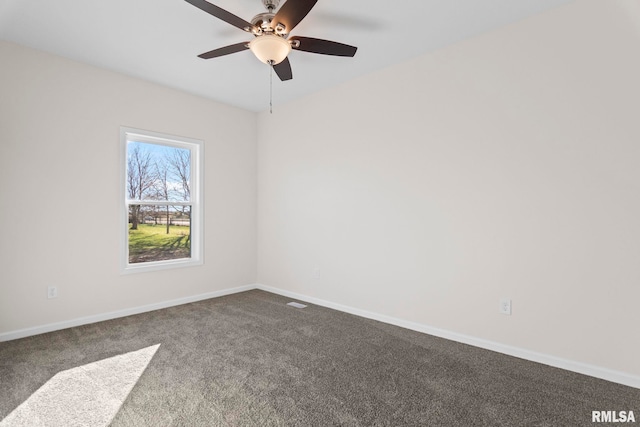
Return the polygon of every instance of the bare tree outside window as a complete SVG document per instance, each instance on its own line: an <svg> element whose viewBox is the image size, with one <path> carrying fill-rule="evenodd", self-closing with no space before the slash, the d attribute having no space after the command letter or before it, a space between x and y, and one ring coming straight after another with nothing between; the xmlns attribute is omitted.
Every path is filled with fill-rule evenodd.
<svg viewBox="0 0 640 427"><path fill-rule="evenodd" d="M154 182L153 172L151 168L151 156L150 152L142 150L139 145L135 145L128 150L127 163L127 184L128 196L130 200L143 200L147 197L148 193L153 186ZM130 205L130 221L132 230L137 230L139 219L141 215L141 205Z"/></svg>

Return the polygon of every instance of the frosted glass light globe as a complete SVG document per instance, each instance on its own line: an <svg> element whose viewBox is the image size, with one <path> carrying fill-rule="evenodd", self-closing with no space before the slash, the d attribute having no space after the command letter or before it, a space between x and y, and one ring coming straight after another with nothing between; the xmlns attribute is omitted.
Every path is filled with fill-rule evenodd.
<svg viewBox="0 0 640 427"><path fill-rule="evenodd" d="M271 34L264 34L253 39L249 44L250 49L261 62L274 65L278 64L284 60L291 50L291 46L287 40L279 36Z"/></svg>

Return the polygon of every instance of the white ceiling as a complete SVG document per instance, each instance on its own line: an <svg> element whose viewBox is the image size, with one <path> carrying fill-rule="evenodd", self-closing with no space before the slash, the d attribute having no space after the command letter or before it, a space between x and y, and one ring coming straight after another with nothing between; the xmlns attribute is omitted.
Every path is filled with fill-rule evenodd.
<svg viewBox="0 0 640 427"><path fill-rule="evenodd" d="M0 38L76 60L169 86L252 111L265 111L269 104L269 67L261 63L248 51L214 59L202 60L197 55L215 48L250 40L251 36L181 0L0 0ZM335 57L294 51L289 56L293 71L293 81L281 82L274 73L273 88L274 106L458 41L567 3L573 0L414 0L394 1L372 0L320 0L307 17L292 31L292 35L322 38L358 46L358 52L354 58ZM210 0L215 4L248 21L255 15L265 11L261 0Z"/></svg>

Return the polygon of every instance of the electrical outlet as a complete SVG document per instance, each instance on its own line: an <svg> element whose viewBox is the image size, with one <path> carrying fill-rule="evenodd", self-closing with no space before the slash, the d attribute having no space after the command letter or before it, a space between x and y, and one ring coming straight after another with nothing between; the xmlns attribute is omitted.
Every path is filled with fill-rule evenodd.
<svg viewBox="0 0 640 427"><path fill-rule="evenodd" d="M510 315L512 314L512 306L511 299L505 298L500 299L499 311L501 314Z"/></svg>
<svg viewBox="0 0 640 427"><path fill-rule="evenodd" d="M58 294L58 290L56 286L48 286L47 291L47 297L50 298L48 299L57 298Z"/></svg>
<svg viewBox="0 0 640 427"><path fill-rule="evenodd" d="M312 271L312 278L315 279L319 279L320 277L320 269L319 267L315 267Z"/></svg>

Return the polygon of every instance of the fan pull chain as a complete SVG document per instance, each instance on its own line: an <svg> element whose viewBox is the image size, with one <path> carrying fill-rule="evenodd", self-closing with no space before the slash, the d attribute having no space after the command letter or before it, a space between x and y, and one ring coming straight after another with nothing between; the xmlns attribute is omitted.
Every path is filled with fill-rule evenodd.
<svg viewBox="0 0 640 427"><path fill-rule="evenodd" d="M272 101L273 97L272 90L272 85L273 77L272 79L273 73L273 64L271 64L270 69L270 114L274 113L273 112L273 108Z"/></svg>

